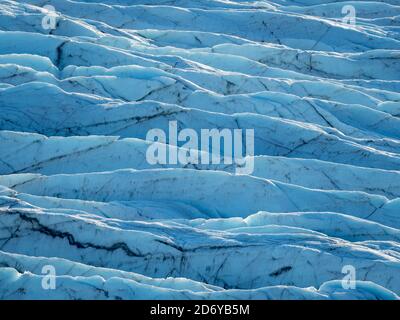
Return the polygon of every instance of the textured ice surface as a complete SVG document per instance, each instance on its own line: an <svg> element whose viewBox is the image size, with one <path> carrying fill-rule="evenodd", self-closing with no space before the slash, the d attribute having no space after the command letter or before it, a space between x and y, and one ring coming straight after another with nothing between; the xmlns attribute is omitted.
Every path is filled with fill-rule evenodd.
<svg viewBox="0 0 400 320"><path fill-rule="evenodd" d="M20 1L2 0L0 10L0 299L400 299L400 7L398 1L277 0L273 1L167 0L34 0ZM150 164L145 157L151 142L146 140L147 132L156 127L168 132L170 121L177 121L179 129L254 129L254 171L249 175L236 175L237 164ZM57 10L55 29L42 28L48 4ZM356 26L342 23L344 5L355 6ZM44 289L48 265L55 269L56 290ZM355 269L355 288L345 287L348 267ZM184 152L182 143L169 150Z"/></svg>

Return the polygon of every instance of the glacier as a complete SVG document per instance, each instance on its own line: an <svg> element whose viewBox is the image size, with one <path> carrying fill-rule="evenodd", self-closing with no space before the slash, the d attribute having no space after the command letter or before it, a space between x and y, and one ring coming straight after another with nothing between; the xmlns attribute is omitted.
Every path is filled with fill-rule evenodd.
<svg viewBox="0 0 400 320"><path fill-rule="evenodd" d="M397 0L257 0L0 0L0 299L335 299L400 300L400 5ZM171 122L200 135L204 129L254 130L254 152L244 158L254 164L254 171L239 175L240 162L203 163L192 159L186 163L150 163L146 154L153 141L148 141L148 132L156 128L167 133ZM211 156L211 150L190 150L182 140L175 144L168 135L167 140L156 143L170 152ZM354 24L345 22L348 7L354 8ZM50 266L55 288L46 288ZM354 271L349 285L349 268Z"/></svg>

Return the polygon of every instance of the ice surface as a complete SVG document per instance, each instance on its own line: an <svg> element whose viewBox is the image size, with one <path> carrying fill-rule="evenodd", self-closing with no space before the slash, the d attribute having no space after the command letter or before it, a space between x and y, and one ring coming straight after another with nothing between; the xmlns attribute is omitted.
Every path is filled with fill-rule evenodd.
<svg viewBox="0 0 400 320"><path fill-rule="evenodd" d="M276 0L272 1L168 0L31 0L21 1L3 0L0 9L0 299L400 299L400 7L397 1ZM145 139L149 130L158 128L168 132L170 121L176 121L179 129L190 128L200 135L202 129L255 129L254 154L246 158L254 163L254 172L237 175L238 163L204 164L191 161L186 164L150 164L145 157L151 142ZM54 29L42 28L46 5L54 6L58 20ZM344 4L356 8L356 26L342 24ZM43 267L54 267L56 290L44 290L43 283L46 277ZM355 270L355 288L345 287L346 271L349 266ZM159 144L170 152L187 152L184 142L174 146Z"/></svg>

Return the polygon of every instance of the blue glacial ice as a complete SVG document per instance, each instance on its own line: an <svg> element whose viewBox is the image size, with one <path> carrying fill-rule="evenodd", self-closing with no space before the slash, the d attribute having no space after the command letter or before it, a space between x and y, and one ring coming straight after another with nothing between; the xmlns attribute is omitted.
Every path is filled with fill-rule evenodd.
<svg viewBox="0 0 400 320"><path fill-rule="evenodd" d="M2 0L0 10L0 299L400 299L400 5L397 0L362 1L318 0L223 1L219 0ZM189 128L200 135L202 129L254 130L254 153L245 158L255 164L253 172L238 175L239 163L150 163L145 156L151 144L146 134L155 128L168 132L171 121L175 121L180 129ZM157 145L177 154L189 152L183 142L175 146L169 137ZM43 286L47 266L54 267L56 288L48 291ZM356 15L355 25L343 23L342 8L353 5ZM49 29L42 26L49 13L45 5L55 7L55 25ZM346 267L355 268L353 287L346 287ZM209 156L208 151L195 149L195 154Z"/></svg>

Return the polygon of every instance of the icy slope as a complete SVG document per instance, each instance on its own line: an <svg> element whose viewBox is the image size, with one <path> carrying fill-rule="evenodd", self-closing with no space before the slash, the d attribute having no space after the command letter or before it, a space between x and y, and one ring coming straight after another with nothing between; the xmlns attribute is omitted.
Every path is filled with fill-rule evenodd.
<svg viewBox="0 0 400 320"><path fill-rule="evenodd" d="M400 5L395 1L313 1L128 0L2 0L0 10L0 299L400 299ZM254 152L245 158L255 169L245 174L237 174L244 165L236 162L204 163L197 159L210 156L211 150L190 150L183 139L175 145L171 135L156 145L170 155L192 153L196 156L186 163L152 163L147 156L153 142L147 139L149 131L156 128L168 133L172 122L201 136L202 130L254 130ZM344 24L342 7L354 6L357 24ZM48 267L54 268L54 289L45 288ZM348 269L354 270L353 286L348 287ZM45 5L54 6L56 14L47 11Z"/></svg>

